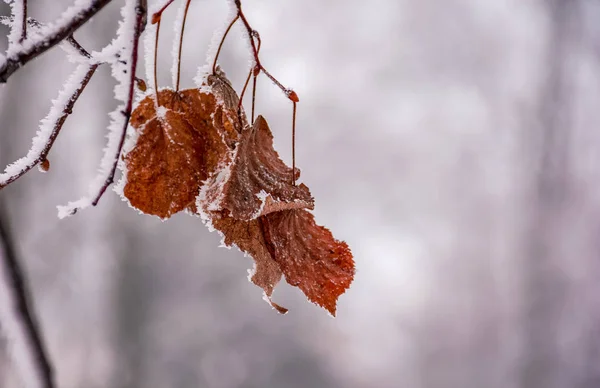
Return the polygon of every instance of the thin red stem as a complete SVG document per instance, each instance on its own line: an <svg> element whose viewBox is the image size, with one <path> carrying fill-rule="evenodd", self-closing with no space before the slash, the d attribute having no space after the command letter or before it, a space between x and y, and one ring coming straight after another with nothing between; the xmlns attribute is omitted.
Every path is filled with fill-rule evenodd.
<svg viewBox="0 0 600 388"><path fill-rule="evenodd" d="M293 103L293 110L292 131L292 183L294 187L296 184L296 159L295 155L296 127L296 122L297 104L294 100Z"/></svg>
<svg viewBox="0 0 600 388"><path fill-rule="evenodd" d="M241 1L238 0L235 2L238 9L238 15L241 20L246 28L247 34L248 34L253 52L255 62L258 69L266 74L276 86L280 88L289 99L294 102L298 102L299 100L297 94L284 86L273 76L272 76L260 62L258 47L257 46L252 38L256 32L252 28L242 10L241 5ZM260 44L260 38L259 41Z"/></svg>
<svg viewBox="0 0 600 388"><path fill-rule="evenodd" d="M254 123L255 117L255 110L256 92L257 80L257 76L254 72L253 77L253 87L252 92L251 111L251 115L252 123Z"/></svg>
<svg viewBox="0 0 600 388"><path fill-rule="evenodd" d="M154 60L154 67L153 72L154 82L154 86L156 102L156 106L159 106L158 85L157 68L158 54L159 36L161 21L160 17L156 24L157 24L155 41Z"/></svg>
<svg viewBox="0 0 600 388"><path fill-rule="evenodd" d="M192 0L187 0L182 25L180 38L178 55L177 72L176 87L176 91L179 91L180 82L181 68L182 49L183 45L183 40L186 22L188 12L191 1Z"/></svg>
<svg viewBox="0 0 600 388"><path fill-rule="evenodd" d="M216 54L214 60L212 70L212 74L216 74L217 61L221 51L222 47L227 36L232 27L241 15L238 13L235 18L231 21L226 30L221 40Z"/></svg>
<svg viewBox="0 0 600 388"><path fill-rule="evenodd" d="M260 72L260 70L255 68L253 72L253 85L252 94L251 109L251 113L252 123L254 122L255 116L256 89L257 87L257 78ZM253 37L257 39L258 42L257 47L257 54L259 54L261 49L262 41L260 37L260 36L256 30L253 30Z"/></svg>
<svg viewBox="0 0 600 388"><path fill-rule="evenodd" d="M252 103L252 108L251 123L254 123L255 113L256 86L257 76L260 70L256 67L251 69L245 82L239 98L238 107L238 111L240 111L245 93L250 80L251 76L253 76L253 80ZM254 31L253 39L255 37L258 41L258 46L257 50L260 51L261 41L260 37L256 31Z"/></svg>
<svg viewBox="0 0 600 388"><path fill-rule="evenodd" d="M239 97L238 106L238 110L240 110L242 105L243 100L247 87L249 84L250 79L253 73L253 70L250 70L243 87Z"/></svg>
<svg viewBox="0 0 600 388"><path fill-rule="evenodd" d="M162 7L156 12L153 14L152 19L152 24L156 24L161 17L163 12L174 2L174 0L170 0Z"/></svg>

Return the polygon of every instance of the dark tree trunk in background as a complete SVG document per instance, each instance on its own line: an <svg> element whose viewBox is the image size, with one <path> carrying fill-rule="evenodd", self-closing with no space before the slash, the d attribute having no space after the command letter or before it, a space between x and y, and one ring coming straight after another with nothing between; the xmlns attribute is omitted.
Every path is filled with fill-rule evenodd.
<svg viewBox="0 0 600 388"><path fill-rule="evenodd" d="M582 175L578 169L583 159L579 154L582 140L588 138L590 132L598 131L597 127L582 125L578 116L582 111L580 103L584 101L577 92L578 84L585 93L590 88L597 89L598 85L579 85L581 68L586 54L584 46L587 40L584 19L584 2L573 0L556 0L548 2L549 34L546 81L541 89L538 124L530 141L532 156L538 160L534 165L534 192L531 198L531 220L523 272L524 287L523 304L523 355L520 387L528 388L590 387L589 381L598 381L598 368L585 370L587 356L581 354L589 351L592 359L597 359L598 335L585 329L585 320L598 315L593 295L599 289L586 283L587 278L579 274L593 271L598 260L598 245L593 231L599 232L598 221L592 216L599 205L593 197L593 184L597 177ZM589 344L594 350L587 351L582 344Z"/></svg>
<svg viewBox="0 0 600 388"><path fill-rule="evenodd" d="M552 388L566 387L558 342L562 311L569 287L562 270L565 256L562 247L565 235L569 233L565 218L570 200L568 169L569 120L570 110L568 92L569 75L565 71L566 50L577 15L575 1L554 0L548 5L550 22L547 69L547 77L541 91L538 126L532 152L539 158L539 164L534 164L535 179L532 200L531 221L528 253L524 266L525 293L524 298L524 331L525 335L521 386L531 388Z"/></svg>

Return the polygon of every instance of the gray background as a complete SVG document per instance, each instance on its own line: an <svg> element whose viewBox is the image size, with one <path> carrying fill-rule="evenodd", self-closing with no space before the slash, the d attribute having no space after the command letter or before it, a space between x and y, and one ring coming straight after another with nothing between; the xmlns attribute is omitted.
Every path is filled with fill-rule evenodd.
<svg viewBox="0 0 600 388"><path fill-rule="evenodd" d="M600 160L600 132L600 2L593 0L301 0L243 0L247 16L263 38L262 61L270 71L300 94L297 155L303 178L316 198L316 219L350 244L356 258L357 274L351 289L340 299L337 319L308 302L298 290L281 283L274 298L292 311L280 317L261 299L261 291L245 279L252 262L237 251L219 248L220 236L208 232L199 219L181 214L166 222L133 211L111 190L97 207L60 222L54 208L85 193L102 155L109 113L115 106L109 69L102 69L91 82L50 155L51 173L32 172L0 193L18 249L31 278L37 308L61 388L126 387L236 387L585 388L600 387ZM0 161L2 166L26 153L38 124L73 68L57 48L16 73L0 91ZM226 20L227 8L224 0L194 0L186 33L182 85L192 88L197 66L203 64L212 32ZM281 157L290 162L291 104L264 78L260 78L257 110L269 119ZM122 1L115 1L75 35L86 48L99 49L113 38ZM248 55L239 30L234 29L220 61L239 91L246 74ZM165 15L161 43L160 84L170 85L172 23L178 4ZM71 0L31 0L31 15L45 22L56 18ZM18 375L7 353L0 353L0 387L17 387Z"/></svg>

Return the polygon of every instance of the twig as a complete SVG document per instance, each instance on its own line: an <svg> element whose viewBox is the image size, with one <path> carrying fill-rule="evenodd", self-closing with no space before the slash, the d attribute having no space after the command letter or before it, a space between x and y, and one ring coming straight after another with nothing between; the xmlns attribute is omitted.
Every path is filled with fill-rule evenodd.
<svg viewBox="0 0 600 388"><path fill-rule="evenodd" d="M54 382L53 371L42 337L41 330L38 323L33 309L31 293L29 289L27 278L19 261L7 228L2 217L0 217L0 249L3 249L3 254L0 254L4 261L9 277L6 281L9 283L14 293L16 312L19 318L19 323L23 325L23 331L32 353L32 358L44 388L53 388L56 386Z"/></svg>
<svg viewBox="0 0 600 388"><path fill-rule="evenodd" d="M75 104L85 88L86 88L100 63L91 65L88 71L82 79L78 82L79 88L74 91L63 109L62 115L57 118L52 131L39 155L30 160L20 171L10 176L4 180L0 179L0 190L24 175L37 165L41 163L44 170L48 169L49 165L47 157L66 120L71 113ZM72 35L65 40L70 44L85 58L91 58L90 53L77 42ZM40 22L30 17L27 22L30 26L38 28L44 26ZM0 23L5 23L11 19L4 17L0 19Z"/></svg>
<svg viewBox="0 0 600 388"><path fill-rule="evenodd" d="M235 17L228 26L220 42L213 64L213 74L216 74L217 61L224 42L232 26L239 18L243 22L252 48L255 65L251 71L254 76L253 85L252 108L252 123L254 120L255 96L256 90L256 77L262 72L279 88L283 91L286 96L293 104L292 131L292 161L293 165L292 172L292 185L296 185L295 170L295 140L297 103L300 101L298 95L292 90L284 86L273 76L267 71L261 63L259 55L261 40L258 32L251 27L241 8L241 0L234 0L237 9L237 13ZM243 95L247 87L250 76L249 75L243 88L240 99L238 110L240 113ZM258 44L253 40L256 36Z"/></svg>
<svg viewBox="0 0 600 388"><path fill-rule="evenodd" d="M73 48L79 52L79 54L86 58L91 59L91 54L79 44L77 40L71 35L65 39ZM44 27L44 24L33 18L28 18L26 23L30 26L38 29ZM7 25L11 25L13 19L10 17L2 16L0 19L0 23Z"/></svg>
<svg viewBox="0 0 600 388"><path fill-rule="evenodd" d="M296 158L295 154L296 132L296 122L297 106L297 102L293 101L293 108L292 131L292 185L295 186L296 184Z"/></svg>
<svg viewBox="0 0 600 388"><path fill-rule="evenodd" d="M109 175L98 193L92 203L95 207L107 189L114 181L114 177L122 150L126 135L126 131L128 126L133 107L134 94L134 90L138 57L139 40L145 24L147 9L145 0L137 0L136 5L136 22L134 30L132 52L131 57L130 80L127 103L124 111L122 112L125 118L119 142L117 151L114 158L114 162ZM73 209L74 214L78 209Z"/></svg>
<svg viewBox="0 0 600 388"><path fill-rule="evenodd" d="M22 22L21 31L20 43L22 43L27 37L27 12L28 14L27 7L28 3L27 0L22 0L23 8Z"/></svg>
<svg viewBox="0 0 600 388"><path fill-rule="evenodd" d="M217 61L221 51L222 47L227 36L232 27L239 18L240 17L239 12L238 13L228 26L221 40L216 53L213 64L212 69L213 75L217 75ZM251 36L250 39L252 39Z"/></svg>
<svg viewBox="0 0 600 388"><path fill-rule="evenodd" d="M177 65L176 91L179 91L180 84L181 68L181 60L182 54L183 40L186 22L188 12L191 1L192 0L187 0L185 8L180 37Z"/></svg>
<svg viewBox="0 0 600 388"><path fill-rule="evenodd" d="M0 64L0 83L5 83L12 74L27 63L69 37L79 28L100 11L105 6L113 0L92 0L88 6L83 8L71 18L43 37L25 41L19 51L6 57L4 61Z"/></svg>
<svg viewBox="0 0 600 388"><path fill-rule="evenodd" d="M67 42L79 52L79 54L86 58L91 59L91 54L77 42L73 36L70 36L66 38Z"/></svg>
<svg viewBox="0 0 600 388"><path fill-rule="evenodd" d="M158 17L157 23L155 40L154 55L154 63L153 76L155 96L156 107L160 106L159 98L158 93L159 88L158 83L157 67L158 55L159 36L161 23L161 19ZM154 17L153 20L154 22Z"/></svg>
<svg viewBox="0 0 600 388"><path fill-rule="evenodd" d="M159 10L152 15L151 24L156 24L161 17L163 12L174 2L174 0L170 0L164 4Z"/></svg>
<svg viewBox="0 0 600 388"><path fill-rule="evenodd" d="M238 14L237 15L242 21L245 27L250 41L254 56L255 64L254 74L255 76L254 85L256 85L256 78L261 71L277 86L281 89L288 98L292 101L293 105L292 130L292 185L296 186L295 169L295 142L296 122L297 104L299 101L297 94L292 90L283 86L280 82L267 71L261 63L259 58L260 38L258 40L258 46L254 41L253 37L258 34L250 25L241 8L241 0L235 0L235 4L238 10ZM254 94L252 110L254 111Z"/></svg>
<svg viewBox="0 0 600 388"><path fill-rule="evenodd" d="M260 71L256 66L250 70L247 78L245 82L242 90L240 94L238 105L238 114L240 113L244 96L251 77L253 77L252 101L251 110L251 123L254 123L255 115L256 86L257 82L257 77ZM257 31L253 31L253 35L252 39L254 38L258 39L257 52L258 54L260 52L261 42L260 36Z"/></svg>
<svg viewBox="0 0 600 388"><path fill-rule="evenodd" d="M97 69L100 64L92 64L87 72L78 87L72 95L63 109L62 113L55 123L52 131L45 145L37 158L34 159L24 166L19 172L0 182L0 190L24 175L39 163L43 163L47 161L47 156L60 132L66 120L71 113L75 104Z"/></svg>
<svg viewBox="0 0 600 388"><path fill-rule="evenodd" d="M257 33L250 25L242 10L240 0L235 0L235 4L238 10L237 16L241 19L246 29L251 45L253 52L255 62L260 71L264 72L271 81L282 90L287 97L293 102L299 102L299 99L296 93L292 90L282 85L275 77L271 75L261 63L260 61L258 48L252 37ZM229 30L228 28L226 35ZM234 22L238 19L236 18Z"/></svg>

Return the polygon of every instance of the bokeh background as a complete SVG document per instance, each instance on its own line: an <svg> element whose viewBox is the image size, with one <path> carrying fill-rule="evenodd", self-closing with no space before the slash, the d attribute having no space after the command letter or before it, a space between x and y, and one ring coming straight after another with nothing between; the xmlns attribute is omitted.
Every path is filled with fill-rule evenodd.
<svg viewBox="0 0 600 388"><path fill-rule="evenodd" d="M220 236L208 232L199 219L182 214L165 222L133 211L111 190L97 207L60 221L55 207L84 195L100 161L110 111L116 106L112 91L114 83L107 68L100 69L81 98L50 155L52 167L48 175L34 171L0 192L2 211L31 280L37 310L61 388L127 387L162 388L326 388L330 387L491 388L600 388L600 21L599 0L301 0L243 0L247 16L263 38L262 61L273 74L300 94L297 155L303 178L316 198L316 218L352 247L358 271L351 289L340 298L337 319L308 302L299 290L281 283L273 298L291 310L287 316L277 315L261 298L261 290L245 280L252 261L235 250L220 249ZM0 166L25 155L39 122L74 67L57 48L17 72L0 91ZM226 21L228 10L225 0L193 1L185 37L182 84L191 88L198 66L202 65L214 31ZM263 77L258 88L258 112L266 116L274 132L276 149L290 163L291 104ZM123 0L116 0L75 35L87 49L100 49L113 38ZM221 63L239 91L247 73L248 51L237 27L225 45ZM180 0L164 17L158 77L161 84L169 87L174 20ZM8 346L0 354L0 388L19 387L23 379ZM44 21L54 20L72 0L30 0L30 15Z"/></svg>

